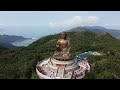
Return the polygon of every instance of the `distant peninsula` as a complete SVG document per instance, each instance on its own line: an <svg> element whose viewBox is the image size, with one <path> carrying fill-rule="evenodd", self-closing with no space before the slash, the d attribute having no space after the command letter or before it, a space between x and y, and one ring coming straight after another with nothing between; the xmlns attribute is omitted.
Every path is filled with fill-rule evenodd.
<svg viewBox="0 0 120 90"><path fill-rule="evenodd" d="M33 38L26 38L21 36L11 35L0 35L0 45L7 48L14 48L17 47L11 44L14 42L21 42L25 40L31 39ZM9 47L9 46L10 46L11 47Z"/></svg>
<svg viewBox="0 0 120 90"><path fill-rule="evenodd" d="M0 35L0 42L3 43L11 43L15 42L19 41L17 42L23 41L29 39L33 39L31 38L26 38L21 36L9 35Z"/></svg>

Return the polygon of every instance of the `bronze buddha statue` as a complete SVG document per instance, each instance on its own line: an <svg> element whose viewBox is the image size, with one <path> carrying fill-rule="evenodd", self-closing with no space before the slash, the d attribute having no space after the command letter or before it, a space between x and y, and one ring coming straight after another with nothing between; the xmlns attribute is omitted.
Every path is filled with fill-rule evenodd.
<svg viewBox="0 0 120 90"><path fill-rule="evenodd" d="M58 39L56 46L57 50L54 52L53 57L55 59L60 60L64 60L62 61L66 60L70 60L71 59L70 48L70 42L67 38L67 35L64 31L62 34L61 32L61 37L62 38Z"/></svg>

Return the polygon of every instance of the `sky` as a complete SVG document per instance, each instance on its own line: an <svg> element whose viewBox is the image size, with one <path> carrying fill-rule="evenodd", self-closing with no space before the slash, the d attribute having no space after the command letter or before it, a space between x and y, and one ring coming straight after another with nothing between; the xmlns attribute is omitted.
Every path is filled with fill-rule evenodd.
<svg viewBox="0 0 120 90"><path fill-rule="evenodd" d="M46 33L55 32L55 33L59 31L79 26L97 26L95 25L101 26L112 29L119 29L120 31L120 11L0 11L0 28L6 28L1 30L0 29L0 33L14 34L18 33L19 35L20 33L22 34L23 32L29 34L28 32L33 32L33 29L36 33L39 32L43 33L42 32ZM20 27L22 26L23 27L40 27L36 29L34 28L30 30L24 29L16 29ZM57 31L58 27L60 29ZM12 29L9 28L12 27ZM18 27L17 28L13 28L16 27ZM47 31L50 30L52 31ZM46 26L46 30L45 28ZM55 31L56 29L56 32Z"/></svg>

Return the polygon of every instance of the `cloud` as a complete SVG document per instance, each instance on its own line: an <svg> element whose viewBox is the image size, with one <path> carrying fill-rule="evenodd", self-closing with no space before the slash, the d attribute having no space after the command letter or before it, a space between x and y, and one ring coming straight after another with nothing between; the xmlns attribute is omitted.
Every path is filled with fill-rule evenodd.
<svg viewBox="0 0 120 90"><path fill-rule="evenodd" d="M46 26L46 24L8 24L8 26Z"/></svg>
<svg viewBox="0 0 120 90"><path fill-rule="evenodd" d="M120 27L120 24L119 23L115 23L113 24L103 24L103 26L115 27Z"/></svg>
<svg viewBox="0 0 120 90"><path fill-rule="evenodd" d="M8 26L4 24L0 24L0 27L6 27Z"/></svg>
<svg viewBox="0 0 120 90"><path fill-rule="evenodd" d="M109 25L113 26L120 26L120 24L119 23L116 23L112 24Z"/></svg>
<svg viewBox="0 0 120 90"><path fill-rule="evenodd" d="M109 26L110 26L110 24L106 24L108 23L102 25Z"/></svg>
<svg viewBox="0 0 120 90"><path fill-rule="evenodd" d="M4 24L0 24L0 30L1 32L5 30L4 28L8 26Z"/></svg>
<svg viewBox="0 0 120 90"><path fill-rule="evenodd" d="M69 27L73 27L78 26L87 25L88 23L88 25L92 24L96 24L99 20L99 18L95 16L81 17L83 16L74 16L73 18L62 21L56 22L49 22L49 27L55 28L56 27L64 27L62 28Z"/></svg>

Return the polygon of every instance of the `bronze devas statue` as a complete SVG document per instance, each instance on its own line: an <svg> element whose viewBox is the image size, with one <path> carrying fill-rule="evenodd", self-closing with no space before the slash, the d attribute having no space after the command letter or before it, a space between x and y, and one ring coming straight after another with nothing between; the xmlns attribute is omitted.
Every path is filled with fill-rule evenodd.
<svg viewBox="0 0 120 90"><path fill-rule="evenodd" d="M55 59L63 61L69 60L73 59L72 58L71 54L70 51L71 46L70 48L70 42L67 38L67 34L64 32L61 33L61 37L62 38L58 39L56 46L57 50L54 52L53 57Z"/></svg>

